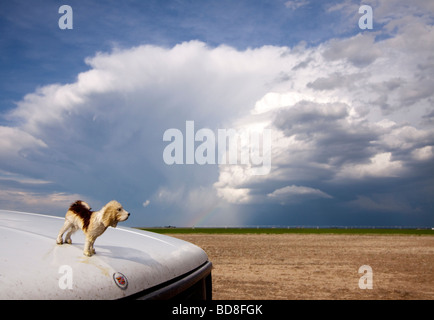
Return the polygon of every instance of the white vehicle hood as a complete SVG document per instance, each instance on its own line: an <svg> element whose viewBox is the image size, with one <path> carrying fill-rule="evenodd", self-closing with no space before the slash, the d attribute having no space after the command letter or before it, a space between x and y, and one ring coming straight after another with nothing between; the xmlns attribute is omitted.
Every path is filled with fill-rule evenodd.
<svg viewBox="0 0 434 320"><path fill-rule="evenodd" d="M95 242L96 254L90 257L83 255L84 235L79 229L72 237L72 244L56 245L56 238L59 230L64 223L64 218L35 214L0 210L0 299L119 299L153 287L190 272L208 261L206 253L198 247L190 243L171 237L125 227L109 228Z"/></svg>

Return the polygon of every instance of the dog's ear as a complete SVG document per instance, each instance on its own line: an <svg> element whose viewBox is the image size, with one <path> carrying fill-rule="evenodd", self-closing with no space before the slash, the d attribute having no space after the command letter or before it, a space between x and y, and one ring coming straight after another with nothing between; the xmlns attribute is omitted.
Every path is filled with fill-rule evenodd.
<svg viewBox="0 0 434 320"><path fill-rule="evenodd" d="M117 209L115 206L108 204L110 205L107 205L103 213L102 217L102 221L104 225L106 228L110 226L114 227L115 228L116 227L118 222L117 219Z"/></svg>

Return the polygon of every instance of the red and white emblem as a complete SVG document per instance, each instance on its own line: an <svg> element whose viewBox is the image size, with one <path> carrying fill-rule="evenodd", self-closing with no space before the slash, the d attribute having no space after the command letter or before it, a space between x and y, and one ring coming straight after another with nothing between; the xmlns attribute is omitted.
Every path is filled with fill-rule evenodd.
<svg viewBox="0 0 434 320"><path fill-rule="evenodd" d="M128 280L127 280L126 276L119 272L117 272L113 274L113 278L115 282L118 287L124 290L127 288L128 284Z"/></svg>

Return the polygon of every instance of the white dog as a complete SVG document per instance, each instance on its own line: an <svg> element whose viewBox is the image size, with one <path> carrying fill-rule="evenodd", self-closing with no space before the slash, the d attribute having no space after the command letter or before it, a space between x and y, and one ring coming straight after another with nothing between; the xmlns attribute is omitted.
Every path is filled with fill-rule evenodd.
<svg viewBox="0 0 434 320"><path fill-rule="evenodd" d="M60 230L56 241L58 245L65 242L71 245L71 235L80 228L85 233L86 239L83 255L90 256L95 254L94 243L97 237L103 234L104 232L109 226L116 227L118 222L127 220L130 214L122 208L121 204L114 200L106 204L101 210L94 212L86 202L79 200L72 204L66 214L65 218L65 222L63 226ZM65 241L62 240L63 234L68 231L65 237Z"/></svg>

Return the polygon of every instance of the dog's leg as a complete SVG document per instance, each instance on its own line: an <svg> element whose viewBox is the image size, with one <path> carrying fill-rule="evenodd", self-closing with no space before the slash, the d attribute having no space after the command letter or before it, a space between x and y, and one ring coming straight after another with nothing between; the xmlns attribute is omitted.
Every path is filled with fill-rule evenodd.
<svg viewBox="0 0 434 320"><path fill-rule="evenodd" d="M72 227L72 223L65 219L64 225L63 226L60 230L57 238L56 241L57 244L63 244L63 240L62 238L64 233L71 227Z"/></svg>
<svg viewBox="0 0 434 320"><path fill-rule="evenodd" d="M95 254L96 252L94 247L94 243L96 239L96 237L92 242L91 246L92 245L91 249L92 247L92 253Z"/></svg>
<svg viewBox="0 0 434 320"><path fill-rule="evenodd" d="M71 244L72 243L71 236L72 234L78 230L78 227L74 225L72 225L68 233L66 234L65 239L65 243Z"/></svg>
<svg viewBox="0 0 434 320"><path fill-rule="evenodd" d="M92 256L95 252L94 248L93 247L94 241L95 243L95 238L90 236L86 236L86 240L84 248L84 255L88 256Z"/></svg>

